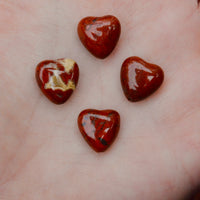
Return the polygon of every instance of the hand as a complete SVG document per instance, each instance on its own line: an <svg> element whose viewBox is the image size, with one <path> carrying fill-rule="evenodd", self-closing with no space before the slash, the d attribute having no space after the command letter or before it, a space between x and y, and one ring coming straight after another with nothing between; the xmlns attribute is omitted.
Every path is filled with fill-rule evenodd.
<svg viewBox="0 0 200 200"><path fill-rule="evenodd" d="M186 197L200 184L200 163L199 159L200 147L200 77L200 12L197 7L195 0L102 0L31 0L27 1L1 0L0 5L0 92L1 96L0 115L0 199L11 200L56 200L73 200L80 199L101 200L178 200ZM55 59L64 57L72 58L79 64L80 72L79 84L73 95L65 104L60 106L52 104L40 91L35 80L35 66L41 61L47 59ZM122 91L120 81L120 70L122 62L129 56L138 56L149 62L156 64L162 67L165 73L165 82L157 92L147 99L138 103L131 103L126 100ZM117 16L121 22L122 28L121 38L114 52L106 60L99 60L90 55L78 39L76 28L79 21L86 16L100 16L110 14ZM121 115L121 128L118 138L108 151L98 155L86 144L77 127L77 116L85 108L104 109L116 109Z"/></svg>

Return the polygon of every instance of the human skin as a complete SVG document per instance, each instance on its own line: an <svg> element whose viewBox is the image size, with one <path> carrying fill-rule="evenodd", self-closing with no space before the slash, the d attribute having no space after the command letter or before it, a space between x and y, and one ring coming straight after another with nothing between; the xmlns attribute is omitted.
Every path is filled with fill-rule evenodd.
<svg viewBox="0 0 200 200"><path fill-rule="evenodd" d="M180 200L185 199L200 185L200 125L199 121L200 115L200 11L197 6L196 0L95 0L22 0L18 1L10 0L1 0L0 9L0 110L0 199L5 200L69 200L94 200ZM41 61L47 59L55 59L64 57L71 58L78 63L80 70L80 77L78 86L71 98L63 105L56 105L50 102L38 88L35 78L35 67ZM121 89L120 76L121 63L129 56L138 56L149 62L161 66L165 73L165 79L163 84L156 93L143 101L136 103L128 102ZM92 56L83 46L77 36L77 25L81 18L88 16L100 16L110 14L117 16L122 26L122 33L118 44L113 53L103 61ZM77 125L77 118L80 112L86 108L103 109L113 109L119 111L121 118L121 127L118 137L111 147L106 153L96 154L86 143L79 132Z"/></svg>

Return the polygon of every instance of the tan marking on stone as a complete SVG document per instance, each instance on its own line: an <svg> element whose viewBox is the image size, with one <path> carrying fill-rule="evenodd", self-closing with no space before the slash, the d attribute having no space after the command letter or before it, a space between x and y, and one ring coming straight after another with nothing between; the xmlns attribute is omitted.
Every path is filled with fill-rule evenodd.
<svg viewBox="0 0 200 200"><path fill-rule="evenodd" d="M49 82L45 84L45 89L60 90L62 90L64 92L70 89L75 90L75 86L76 87L73 81L69 80L67 84L67 85L63 82L62 78L58 74L54 72L54 75L50 77Z"/></svg>
<svg viewBox="0 0 200 200"><path fill-rule="evenodd" d="M71 70L72 70L75 64L75 61L71 59L62 59L58 60L59 63L64 66L66 72L69 73L70 71Z"/></svg>

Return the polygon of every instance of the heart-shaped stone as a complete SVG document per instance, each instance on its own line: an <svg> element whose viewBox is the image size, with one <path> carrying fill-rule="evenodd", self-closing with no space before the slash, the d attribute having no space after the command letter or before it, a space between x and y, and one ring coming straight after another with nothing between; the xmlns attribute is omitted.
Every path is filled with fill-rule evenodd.
<svg viewBox="0 0 200 200"><path fill-rule="evenodd" d="M88 109L83 111L79 114L78 121L78 125L81 133L88 144L97 152L103 152L112 144L116 137L117 137L120 125L120 116L117 111L111 110L103 110L99 111L99 110Z"/></svg>
<svg viewBox="0 0 200 200"><path fill-rule="evenodd" d="M36 69L36 79L39 86L46 97L54 103L57 104L62 104L67 101L75 89L77 85L79 76L79 70L78 66L74 60L70 59L58 59L56 60L47 60L40 63L38 65Z"/></svg>
<svg viewBox="0 0 200 200"><path fill-rule="evenodd" d="M122 66L121 71L121 82L124 93L128 100L132 102L136 102L144 99L150 95L158 89L161 85L164 79L164 75L163 71L159 66L145 62L145 61L138 57L130 57L125 60Z"/></svg>
<svg viewBox="0 0 200 200"><path fill-rule="evenodd" d="M116 17L109 15L101 17L87 17L81 20L78 25L78 34L80 39L83 44L88 50L90 52L95 56L98 58L104 59L105 58L112 52L116 45L119 39L121 31L121 26L119 21Z"/></svg>

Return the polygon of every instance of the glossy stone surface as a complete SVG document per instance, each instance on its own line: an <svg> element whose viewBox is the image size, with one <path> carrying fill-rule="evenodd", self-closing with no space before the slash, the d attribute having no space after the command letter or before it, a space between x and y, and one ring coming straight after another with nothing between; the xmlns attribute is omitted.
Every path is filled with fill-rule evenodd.
<svg viewBox="0 0 200 200"><path fill-rule="evenodd" d="M106 58L113 50L115 47L119 39L121 31L121 26L119 21L116 17L109 15L101 17L87 17L81 20L78 25L78 34L80 39L83 44L88 50L90 52L96 57L102 59Z"/></svg>
<svg viewBox="0 0 200 200"><path fill-rule="evenodd" d="M117 136L119 131L120 123L120 116L117 111L111 110L103 110L99 111L99 110L88 109L83 111L79 114L78 121L78 126L80 130L81 133L88 144L97 152L104 152L113 142Z"/></svg>
<svg viewBox="0 0 200 200"><path fill-rule="evenodd" d="M62 104L67 101L75 89L77 85L79 76L79 70L78 66L74 60L70 59L59 59L55 60L47 60L40 63L38 65L36 68L36 79L39 86L42 91L46 97L54 103L57 104Z"/></svg>
<svg viewBox="0 0 200 200"><path fill-rule="evenodd" d="M145 62L145 61L138 57L130 57L125 60L122 66L121 71L121 82L124 93L128 100L132 102L136 102L142 100L146 98L157 90L161 85L164 79L164 75L163 71L159 66Z"/></svg>

